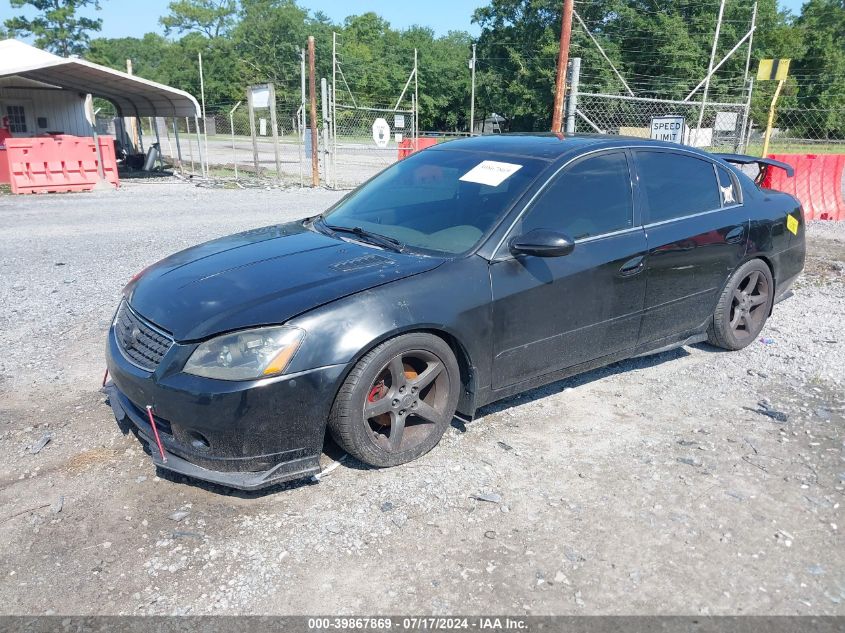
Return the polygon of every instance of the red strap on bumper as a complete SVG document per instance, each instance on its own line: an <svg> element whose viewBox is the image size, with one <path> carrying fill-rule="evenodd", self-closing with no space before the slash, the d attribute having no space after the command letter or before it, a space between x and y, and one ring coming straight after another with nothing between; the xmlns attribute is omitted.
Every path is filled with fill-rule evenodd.
<svg viewBox="0 0 845 633"><path fill-rule="evenodd" d="M147 404L146 408L148 416L160 454L162 458L162 462L166 464L167 460L166 455L162 445L152 411L152 406Z"/></svg>

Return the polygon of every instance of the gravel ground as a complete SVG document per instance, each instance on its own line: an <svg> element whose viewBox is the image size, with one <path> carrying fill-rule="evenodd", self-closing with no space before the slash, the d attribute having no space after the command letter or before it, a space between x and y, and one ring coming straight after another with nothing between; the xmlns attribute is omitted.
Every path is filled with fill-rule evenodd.
<svg viewBox="0 0 845 633"><path fill-rule="evenodd" d="M703 344L613 365L486 407L474 423L453 425L440 446L414 464L376 471L349 459L319 483L295 483L260 494L236 493L156 472L134 437L121 434L101 393L104 336L123 284L142 267L179 248L220 235L307 215L331 204L340 194L326 191L201 189L181 183L129 183L119 192L22 198L0 195L0 448L0 541L0 612L21 614L298 613L733 614L845 614L845 555L843 523L845 398L845 224L812 224L808 265L792 298L778 305L760 341L737 353L723 353ZM327 445L326 464L338 451Z"/></svg>

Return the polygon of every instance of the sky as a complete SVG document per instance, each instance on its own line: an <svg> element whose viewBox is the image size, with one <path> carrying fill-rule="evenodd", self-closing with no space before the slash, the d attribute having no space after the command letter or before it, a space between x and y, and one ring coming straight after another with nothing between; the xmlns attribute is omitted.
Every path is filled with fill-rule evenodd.
<svg viewBox="0 0 845 633"><path fill-rule="evenodd" d="M476 36L479 32L478 26L471 23L472 14L477 7L489 4L484 0L427 0L423 1L375 0L360 2L345 0L300 0L299 4L313 11L322 11L335 21L340 23L347 15L364 13L368 11L376 12L389 21L394 28L404 28L417 24L433 28L436 34L441 35L451 30L465 30ZM158 22L159 16L166 14L169 0L101 0L102 10L86 12L103 20L102 37L140 36L148 32L163 32ZM21 12L10 8L9 0L0 0L0 20ZM778 0L781 5L797 13L800 9L803 0Z"/></svg>

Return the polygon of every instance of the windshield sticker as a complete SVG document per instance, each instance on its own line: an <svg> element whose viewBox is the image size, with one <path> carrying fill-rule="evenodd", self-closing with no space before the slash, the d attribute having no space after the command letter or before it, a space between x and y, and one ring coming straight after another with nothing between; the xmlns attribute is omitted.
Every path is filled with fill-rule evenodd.
<svg viewBox="0 0 845 633"><path fill-rule="evenodd" d="M522 165L495 161L485 160L460 177L461 181L481 184L495 187L499 185L516 172L521 169Z"/></svg>

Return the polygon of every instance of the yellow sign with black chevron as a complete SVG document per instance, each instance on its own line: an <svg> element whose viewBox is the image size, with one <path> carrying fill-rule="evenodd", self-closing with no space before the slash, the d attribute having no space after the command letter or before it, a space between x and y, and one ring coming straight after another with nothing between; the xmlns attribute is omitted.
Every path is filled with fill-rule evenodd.
<svg viewBox="0 0 845 633"><path fill-rule="evenodd" d="M791 60L792 59L762 59L759 63L758 72L756 77L758 81L775 80L781 81L786 80Z"/></svg>

